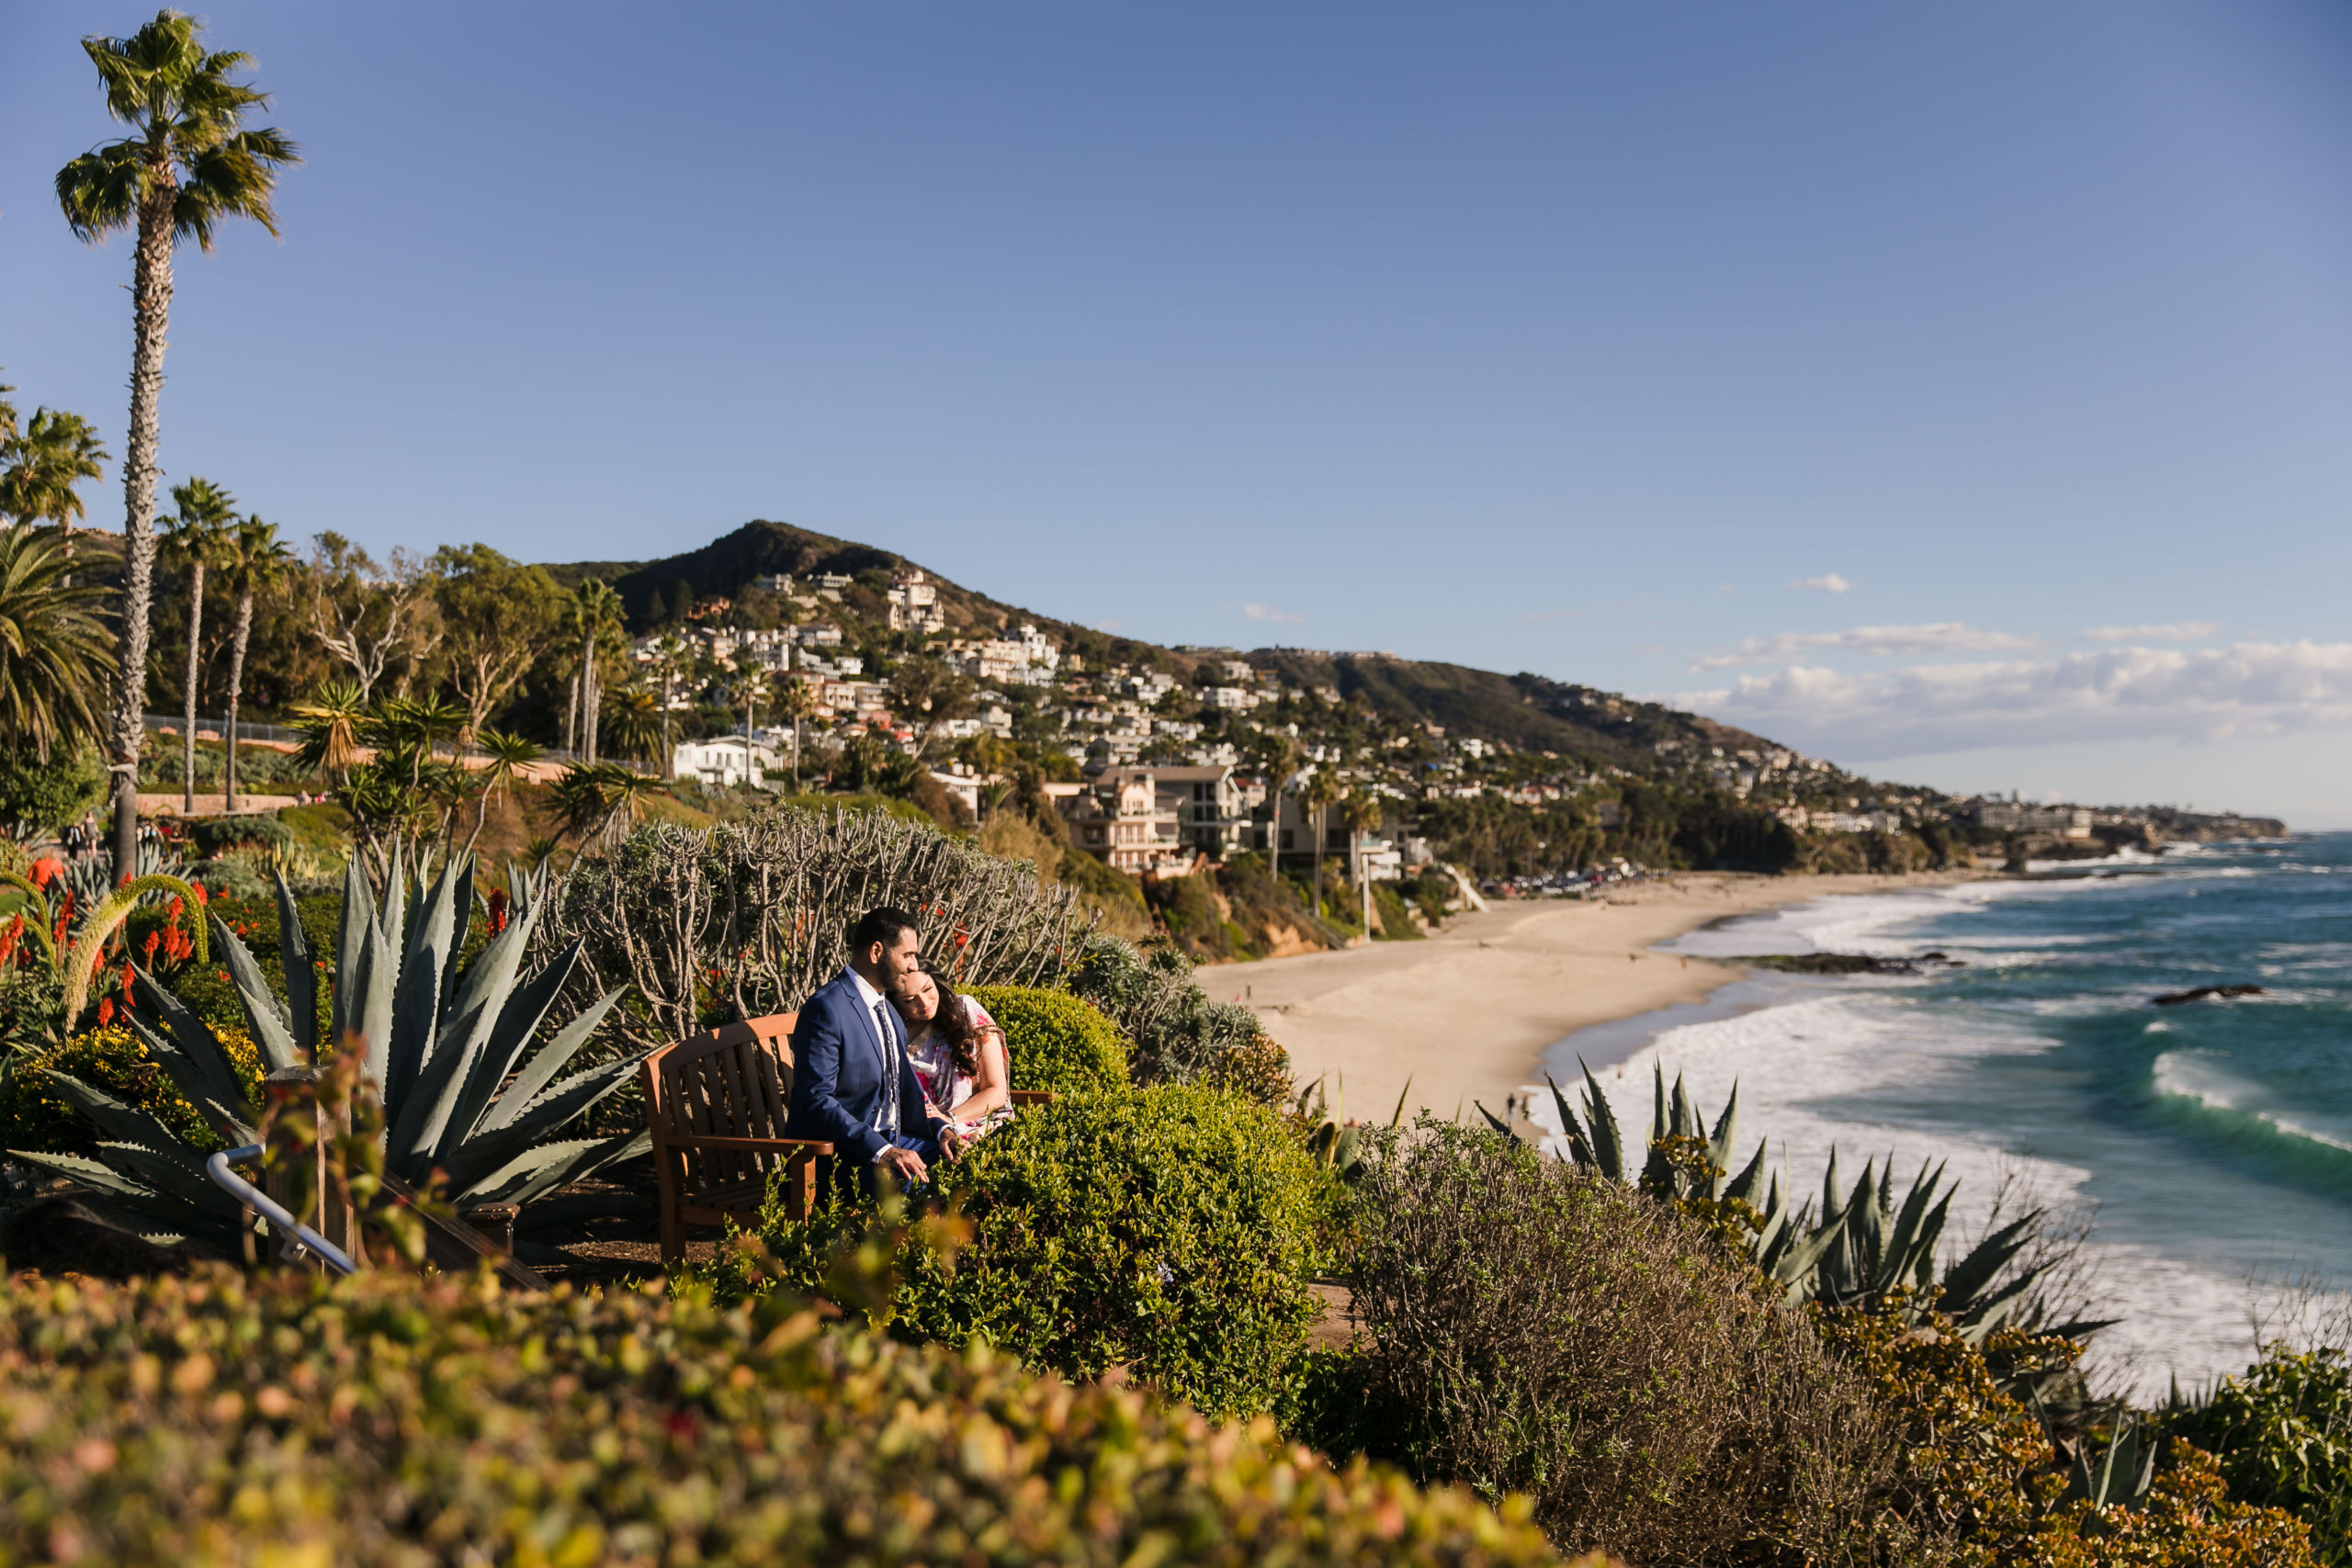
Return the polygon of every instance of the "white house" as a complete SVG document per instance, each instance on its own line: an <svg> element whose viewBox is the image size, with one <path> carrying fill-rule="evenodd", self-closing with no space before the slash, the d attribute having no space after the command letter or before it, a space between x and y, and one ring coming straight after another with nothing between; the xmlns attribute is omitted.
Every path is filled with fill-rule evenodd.
<svg viewBox="0 0 2352 1568"><path fill-rule="evenodd" d="M754 788L763 786L766 772L779 766L778 755L769 746L738 736L723 736L698 742L682 742L673 747L673 770L679 778L697 778L713 788L731 788L747 782Z"/></svg>

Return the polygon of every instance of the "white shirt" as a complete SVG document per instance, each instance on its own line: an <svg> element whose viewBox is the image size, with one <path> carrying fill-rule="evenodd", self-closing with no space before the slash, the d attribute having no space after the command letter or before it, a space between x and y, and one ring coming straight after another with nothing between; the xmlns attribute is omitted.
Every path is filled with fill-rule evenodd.
<svg viewBox="0 0 2352 1568"><path fill-rule="evenodd" d="M884 1089L879 1110L888 1125L876 1130L895 1134L897 1130L897 1085L895 1055L887 1026L876 1011L876 1007L888 1005L886 998L852 965L845 965L843 973L849 976L860 998L862 1010L873 1030L883 1067ZM875 1158L877 1163L891 1144L886 1143L884 1149L877 1150Z"/></svg>

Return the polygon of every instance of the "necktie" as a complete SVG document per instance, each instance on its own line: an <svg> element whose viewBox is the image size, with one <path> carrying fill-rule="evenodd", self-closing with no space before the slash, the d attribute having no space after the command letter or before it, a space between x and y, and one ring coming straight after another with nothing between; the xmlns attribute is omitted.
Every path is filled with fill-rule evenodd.
<svg viewBox="0 0 2352 1568"><path fill-rule="evenodd" d="M891 1025L889 1006L886 1000L875 1003L875 1019L882 1049L883 1082L876 1127L887 1134L896 1134L899 1125L899 1080L895 1034Z"/></svg>

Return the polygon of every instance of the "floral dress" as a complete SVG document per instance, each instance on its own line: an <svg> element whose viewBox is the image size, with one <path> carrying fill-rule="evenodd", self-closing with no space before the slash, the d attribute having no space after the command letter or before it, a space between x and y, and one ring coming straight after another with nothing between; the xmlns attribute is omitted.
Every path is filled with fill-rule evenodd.
<svg viewBox="0 0 2352 1568"><path fill-rule="evenodd" d="M977 1091L977 1078L956 1069L950 1043L935 1032L926 1031L922 1037L910 1043L907 1050L931 1105L943 1115L948 1115ZM997 1033L1001 1039L1001 1030L990 1015L971 997L958 995L957 1001L965 1010L967 1025L978 1034ZM1001 1107L964 1130L978 1136L1011 1119L1010 1107Z"/></svg>

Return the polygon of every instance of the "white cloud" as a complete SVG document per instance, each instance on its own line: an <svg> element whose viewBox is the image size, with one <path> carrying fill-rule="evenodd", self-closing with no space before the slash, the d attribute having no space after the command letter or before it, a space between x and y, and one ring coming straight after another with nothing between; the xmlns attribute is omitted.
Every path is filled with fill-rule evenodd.
<svg viewBox="0 0 2352 1568"><path fill-rule="evenodd" d="M1306 618L1303 614L1283 612L1258 604L1248 604L1243 606L1243 612L1246 617L1254 621L1291 624L1302 623Z"/></svg>
<svg viewBox="0 0 2352 1568"><path fill-rule="evenodd" d="M1792 591L1818 592L1835 594L1842 594L1850 591L1854 585L1838 574L1831 573L1792 581L1788 586Z"/></svg>
<svg viewBox="0 0 2352 1568"><path fill-rule="evenodd" d="M1830 650L1849 651L1881 657L1914 656L1944 653L2023 649L2035 646L2033 640L1954 623L1869 626L1830 633L1788 633L1767 638L1747 638L1727 652L1701 657L1692 662L1693 671L1786 660L1805 653Z"/></svg>
<svg viewBox="0 0 2352 1568"><path fill-rule="evenodd" d="M2300 642L2199 649L2113 648L2042 660L1932 665L1857 674L1793 665L1774 673L1742 676L1732 688L1675 694L1672 703L1813 750L1853 761L1936 751L2123 739L2209 739L2352 726L2352 643Z"/></svg>
<svg viewBox="0 0 2352 1568"><path fill-rule="evenodd" d="M2220 630L2218 623L2200 621L2195 622L2125 626L2106 626L2086 629L2082 635L2086 640L2113 642L2140 642L2150 641L2180 642L2203 641L2212 637Z"/></svg>

